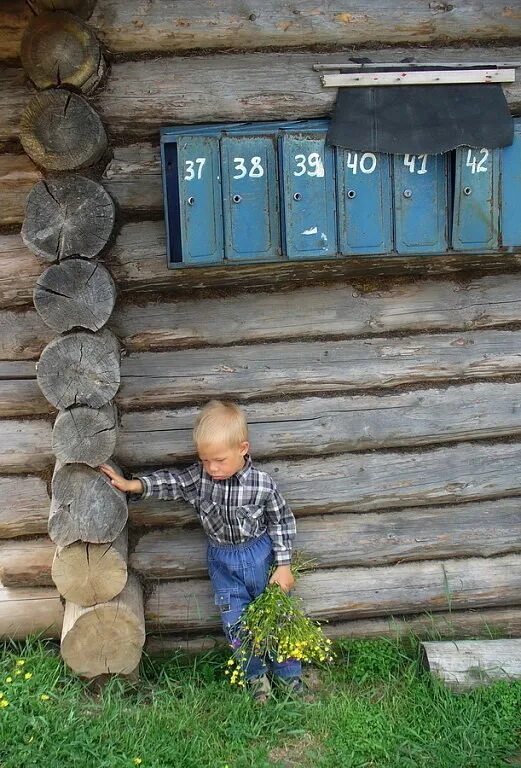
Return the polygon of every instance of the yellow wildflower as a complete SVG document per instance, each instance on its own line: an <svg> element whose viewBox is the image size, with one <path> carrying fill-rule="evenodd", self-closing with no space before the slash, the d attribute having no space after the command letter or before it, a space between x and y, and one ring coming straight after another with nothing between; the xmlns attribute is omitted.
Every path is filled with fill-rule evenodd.
<svg viewBox="0 0 521 768"><path fill-rule="evenodd" d="M24 674L24 679L28 680L32 678L33 674L32 672L28 672Z"/></svg>
<svg viewBox="0 0 521 768"><path fill-rule="evenodd" d="M16 662L16 666L19 667L24 666L25 664L25 660L23 659L17 659Z"/></svg>
<svg viewBox="0 0 521 768"><path fill-rule="evenodd" d="M142 762L142 758L140 757L134 757L132 763L133 761L134 765L141 765Z"/></svg>
<svg viewBox="0 0 521 768"><path fill-rule="evenodd" d="M0 691L0 700L4 698L4 693Z"/></svg>
<svg viewBox="0 0 521 768"><path fill-rule="evenodd" d="M15 669L14 674L16 675L18 675L22 674L22 670L18 668L19 669Z"/></svg>
<svg viewBox="0 0 521 768"><path fill-rule="evenodd" d="M50 696L44 693L43 692L40 696L40 699L43 701L48 701L50 698Z"/></svg>
<svg viewBox="0 0 521 768"><path fill-rule="evenodd" d="M5 680L6 683L12 683L12 677L10 676L8 676Z"/></svg>
<svg viewBox="0 0 521 768"><path fill-rule="evenodd" d="M4 699L0 700L0 708L5 708L9 706L9 703L7 699L3 698Z"/></svg>

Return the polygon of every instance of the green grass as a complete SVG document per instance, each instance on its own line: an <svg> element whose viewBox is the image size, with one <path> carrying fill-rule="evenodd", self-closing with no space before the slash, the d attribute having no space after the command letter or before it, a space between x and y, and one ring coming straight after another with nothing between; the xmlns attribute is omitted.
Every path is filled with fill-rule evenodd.
<svg viewBox="0 0 521 768"><path fill-rule="evenodd" d="M227 653L214 652L191 657L176 653L165 659L144 660L140 682L136 686L113 678L98 694L64 669L55 645L35 641L22 645L0 645L0 690L10 705L0 709L0 768L46 767L123 768L139 764L144 768L361 768L493 768L521 763L521 758L510 758L521 745L521 683L498 683L463 694L453 694L420 668L418 643L411 639L404 641L344 641L336 645L336 662L315 675L315 699L311 702L285 700L281 695L263 707L254 704L243 691L231 689L223 674ZM16 667L16 659L25 659L25 665Z"/></svg>

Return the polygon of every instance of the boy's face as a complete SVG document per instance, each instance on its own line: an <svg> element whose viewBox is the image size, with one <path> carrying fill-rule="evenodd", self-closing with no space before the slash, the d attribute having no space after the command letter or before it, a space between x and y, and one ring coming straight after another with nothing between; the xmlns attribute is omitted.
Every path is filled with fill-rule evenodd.
<svg viewBox="0 0 521 768"><path fill-rule="evenodd" d="M238 471L243 468L245 459L243 458L249 449L249 443L245 441L235 446L231 446L221 442L204 443L197 446L198 455L203 464L203 468L211 476L213 480L226 480Z"/></svg>

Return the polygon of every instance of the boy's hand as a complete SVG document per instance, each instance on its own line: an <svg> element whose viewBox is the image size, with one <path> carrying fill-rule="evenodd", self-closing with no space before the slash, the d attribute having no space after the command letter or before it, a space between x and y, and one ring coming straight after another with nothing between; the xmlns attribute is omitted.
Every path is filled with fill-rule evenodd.
<svg viewBox="0 0 521 768"><path fill-rule="evenodd" d="M121 491L135 493L143 493L143 485L141 481L137 479L129 480L126 479L107 464L100 464L99 469L110 478L111 484Z"/></svg>
<svg viewBox="0 0 521 768"><path fill-rule="evenodd" d="M279 585L283 591L288 592L295 586L295 580L289 565L279 565L275 570L269 581L270 584L275 583L279 584Z"/></svg>

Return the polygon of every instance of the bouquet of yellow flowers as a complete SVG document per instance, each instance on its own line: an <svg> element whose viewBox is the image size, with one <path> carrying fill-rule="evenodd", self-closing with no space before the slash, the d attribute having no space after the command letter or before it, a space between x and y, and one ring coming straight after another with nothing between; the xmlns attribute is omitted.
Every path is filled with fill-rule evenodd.
<svg viewBox="0 0 521 768"><path fill-rule="evenodd" d="M227 665L233 669L227 669L225 674L230 674L230 683L244 685L243 669L250 654L282 662L290 658L298 659L307 662L323 662L332 660L331 641L325 636L319 623L307 617L303 611L301 598L288 594L282 590L278 584L274 583L268 585L262 594L248 605L233 631L237 647ZM297 559L292 566L292 571L295 578L305 570L310 570L311 563Z"/></svg>

